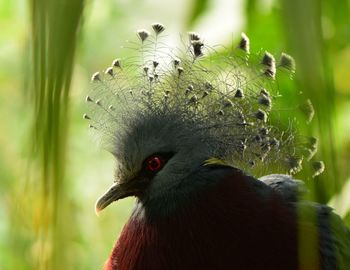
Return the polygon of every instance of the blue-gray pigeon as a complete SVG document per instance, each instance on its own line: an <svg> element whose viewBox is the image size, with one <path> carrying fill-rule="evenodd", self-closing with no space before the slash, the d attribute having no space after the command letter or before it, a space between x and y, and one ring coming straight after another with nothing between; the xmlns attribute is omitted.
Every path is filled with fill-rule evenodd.
<svg viewBox="0 0 350 270"><path fill-rule="evenodd" d="M244 33L238 45L226 54L204 45L203 39L196 33L189 33L189 40L183 51L171 50L160 39L165 27L161 24L153 24L153 36L146 30L137 31L140 43L135 52L140 55L125 62L117 58L104 73L95 73L92 78L92 89L87 98L89 113L83 116L90 121L90 128L101 134L103 144L115 157L117 161L114 185L96 202L96 211L100 211L114 201L130 196L136 196L135 207L105 265L105 270L141 270L220 269L319 270L350 270L350 232L339 217L328 206L303 200L303 194L308 191L302 182L291 177L309 163L313 163L314 177L324 170L324 163L312 160L318 144L315 138L304 139L299 136L294 124L293 110L289 111L289 125L283 129L283 110L275 105L284 93L277 85L277 72L294 73L294 60L288 55L283 53L278 64L272 54L265 52L257 63L250 54L249 39ZM313 114L312 103L308 101L300 107L310 121ZM258 178L263 173L280 172Z"/></svg>

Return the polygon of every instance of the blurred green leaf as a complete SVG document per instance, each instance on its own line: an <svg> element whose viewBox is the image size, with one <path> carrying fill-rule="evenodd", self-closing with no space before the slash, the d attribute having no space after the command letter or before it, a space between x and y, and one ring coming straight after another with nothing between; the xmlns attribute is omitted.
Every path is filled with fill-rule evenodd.
<svg viewBox="0 0 350 270"><path fill-rule="evenodd" d="M46 250L47 246L51 246L51 251L45 255L40 252L34 255L38 269L62 269L67 261L64 245L67 235L63 233L63 227L59 221L66 218L62 202L66 202L64 189L66 146L68 123L69 93L72 75L76 43L84 6L84 0L64 0L60 1L32 0L30 5L31 11L32 30L33 80L32 93L34 113L34 136L33 140L34 152L39 161L36 167L40 170L39 179L35 183L39 188L41 198L39 204L42 218L37 225L38 249Z"/></svg>
<svg viewBox="0 0 350 270"><path fill-rule="evenodd" d="M202 14L206 12L209 6L209 1L211 0L193 0L192 3L192 9L187 21L187 27L191 27L197 20Z"/></svg>
<svg viewBox="0 0 350 270"><path fill-rule="evenodd" d="M325 203L330 199L332 195L340 190L342 184L338 176L337 161L335 150L334 124L335 114L335 94L334 90L332 70L328 62L328 57L323 38L321 21L322 15L321 4L319 0L301 1L303 0L292 1L284 0L282 3L282 17L285 24L286 35L290 49L297 62L297 79L299 86L303 93L302 98L311 100L315 108L316 114L316 118L309 130L309 134L315 128L317 131L320 140L319 147L319 156L325 161L326 167L325 173L318 177L316 181L311 182L317 200L321 202Z"/></svg>
<svg viewBox="0 0 350 270"><path fill-rule="evenodd" d="M343 219L348 226L350 226L350 210L344 217Z"/></svg>

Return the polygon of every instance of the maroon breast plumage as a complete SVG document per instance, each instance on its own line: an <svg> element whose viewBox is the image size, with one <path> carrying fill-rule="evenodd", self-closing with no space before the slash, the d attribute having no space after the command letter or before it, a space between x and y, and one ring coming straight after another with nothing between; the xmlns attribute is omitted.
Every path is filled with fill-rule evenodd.
<svg viewBox="0 0 350 270"><path fill-rule="evenodd" d="M297 269L298 262L297 255L297 233L295 213L278 194L267 195L257 193L252 179L246 177L238 171L233 171L229 174L225 173L216 186L209 189L193 199L190 203L179 209L172 215L148 221L143 212L148 209L135 208L140 213L134 213L125 227L105 266L105 270L131 270L190 269Z"/></svg>

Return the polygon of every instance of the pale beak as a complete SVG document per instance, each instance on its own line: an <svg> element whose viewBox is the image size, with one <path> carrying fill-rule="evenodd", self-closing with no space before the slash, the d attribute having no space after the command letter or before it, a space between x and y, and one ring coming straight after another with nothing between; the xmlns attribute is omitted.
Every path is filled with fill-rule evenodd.
<svg viewBox="0 0 350 270"><path fill-rule="evenodd" d="M100 211L101 211L113 202L126 197L139 195L144 187L146 182L149 182L145 179L135 178L130 181L129 181L122 183L114 183L97 201L95 205L95 211L97 215L98 215Z"/></svg>
<svg viewBox="0 0 350 270"><path fill-rule="evenodd" d="M122 185L115 183L97 200L95 206L95 210L96 214L97 214L106 207L113 202L128 196L123 190Z"/></svg>

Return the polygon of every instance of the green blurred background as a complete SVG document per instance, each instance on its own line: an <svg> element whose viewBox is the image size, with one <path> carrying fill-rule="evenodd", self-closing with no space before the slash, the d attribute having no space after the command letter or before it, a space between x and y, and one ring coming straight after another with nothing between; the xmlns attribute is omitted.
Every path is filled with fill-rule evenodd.
<svg viewBox="0 0 350 270"><path fill-rule="evenodd" d="M326 171L322 176L307 181L315 200L329 203L350 223L350 95L350 1L346 0L259 0L181 0L177 1L163 0L116 0L94 1L72 0L0 0L0 221L0 270L19 269L101 269L131 210L133 199L126 199L107 209L97 218L94 212L94 202L112 182L114 161L111 155L99 149L98 143L93 140L81 116L84 111L84 102L91 72L108 66L115 57L127 57L127 51L120 49L127 39L135 39L135 29L148 28L152 22L160 22L166 25L168 34L179 41L179 33L190 31L200 32L208 44L223 44L228 47L239 38L240 32L245 31L250 38L253 52L263 49L278 53L285 51L294 56L298 65L293 87L303 92L303 96L312 99L317 115L313 123L304 132L316 134L320 140L319 158L326 162ZM288 98L297 98L294 91Z"/></svg>

